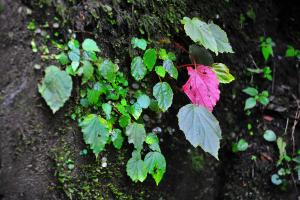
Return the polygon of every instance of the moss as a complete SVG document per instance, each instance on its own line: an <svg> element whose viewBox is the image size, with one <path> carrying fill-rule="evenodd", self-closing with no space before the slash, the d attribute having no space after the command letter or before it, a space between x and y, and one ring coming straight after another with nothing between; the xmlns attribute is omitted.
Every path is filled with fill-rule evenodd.
<svg viewBox="0 0 300 200"><path fill-rule="evenodd" d="M173 32L178 30L178 26L186 10L186 2L182 0L152 0L148 1L144 0L136 0L132 2L132 6L134 10L133 14L127 13L131 16L126 16L125 18L130 29L138 29L142 34L146 33L148 36L152 36L156 33L161 33L164 35L169 35Z"/></svg>
<svg viewBox="0 0 300 200"><path fill-rule="evenodd" d="M5 8L3 4L0 2L0 15L4 10Z"/></svg>
<svg viewBox="0 0 300 200"><path fill-rule="evenodd" d="M124 170L124 164L126 162L124 153L120 152L115 159L113 155L106 155L116 160L108 164L110 165L106 168L101 168L101 159L98 159L90 161L90 157L76 158L75 154L71 152L71 145L62 140L58 147L53 150L53 157L55 164L55 176L57 177L58 183L57 189L62 189L68 199L90 200L93 199L100 200L105 199L105 200L109 199L132 200L134 195L128 194L122 191L126 191L125 186L121 184L125 174L120 173ZM137 191L136 195L139 199L143 199L143 193ZM116 152L112 153L116 155Z"/></svg>
<svg viewBox="0 0 300 200"><path fill-rule="evenodd" d="M197 171L195 172L199 172L203 169L204 165L204 158L203 154L196 149L194 150L192 150L190 156L191 161L193 170Z"/></svg>

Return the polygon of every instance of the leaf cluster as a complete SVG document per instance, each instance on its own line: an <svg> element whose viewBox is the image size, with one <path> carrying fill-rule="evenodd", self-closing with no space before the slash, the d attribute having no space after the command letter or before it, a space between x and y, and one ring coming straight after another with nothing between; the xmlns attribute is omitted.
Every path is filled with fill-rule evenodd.
<svg viewBox="0 0 300 200"><path fill-rule="evenodd" d="M244 110L247 110L252 108L256 106L258 102L265 106L266 105L269 103L269 95L268 91L265 90L260 93L259 93L257 89L252 87L248 87L244 89L242 91L252 97L250 97L246 99Z"/></svg>

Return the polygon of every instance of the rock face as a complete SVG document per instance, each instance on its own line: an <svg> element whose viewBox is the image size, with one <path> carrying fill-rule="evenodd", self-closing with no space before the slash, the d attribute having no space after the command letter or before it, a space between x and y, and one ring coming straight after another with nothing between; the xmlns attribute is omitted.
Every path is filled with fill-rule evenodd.
<svg viewBox="0 0 300 200"><path fill-rule="evenodd" d="M5 0L0 2L5 7L0 14L0 43L1 47L0 52L0 77L1 81L0 86L1 93L0 108L0 127L1 125L0 137L0 199L6 200L23 199L60 199L62 195L47 189L54 184L55 180L51 172L52 163L49 157L49 151L57 139L53 134L57 121L51 115L47 116L48 111L40 108L45 106L38 97L36 85L38 74L34 67L35 64L40 62L37 56L32 53L30 46L31 37L26 28L26 24L30 13L26 7L17 1L13 1Z"/></svg>
<svg viewBox="0 0 300 200"><path fill-rule="evenodd" d="M249 78L245 73L247 67L253 67L253 58L263 65L257 43L261 35L268 34L276 43L277 53L283 55L287 43L300 47L297 15L300 11L289 2L279 3L270 0L255 2L251 1L189 0L168 0L154 1L136 0L132 5L126 1L97 1L87 0L77 4L71 0L53 1L59 3L51 7L44 6L41 10L39 2L53 2L50 0L0 0L0 200L27 200L84 199L146 199L186 200L241 199L246 200L259 199L296 199L297 193L292 189L286 193L273 186L269 177L276 169L275 165L278 154L276 146L267 144L260 135L261 124L255 123L258 117L252 117L255 124L254 136L249 136L246 127L251 118L247 118L243 111L243 98L239 93ZM128 45L132 36L150 37L165 45L172 41L179 42L186 46L191 43L181 32L180 19L184 16L199 16L207 21L211 20L225 29L236 53L230 56L223 55L217 59L229 65L237 80L231 85L220 89L225 91L215 109L215 113L221 124L224 138L221 142L219 162L188 144L178 129L176 115L178 108L186 103L187 99L183 94L178 93L174 99L174 107L165 114L156 116L150 113L144 116L148 132L153 131L161 136L161 147L167 161L167 171L164 178L158 188L150 178L146 182L139 184L132 183L125 173L126 163L129 157L130 147L125 145L124 150L118 151L109 148L96 159L88 153L82 139L82 135L76 126L67 120L65 113L71 112L74 105L72 101L54 115L37 92L37 85L47 64L39 59L40 55L31 51L30 44L33 36L25 27L33 18L41 24L48 20L52 29L61 31L66 39L70 36L69 28L77 30L76 35L81 39L93 36L101 45L104 55L119 59L119 68L129 74ZM270 113L273 121L267 124L269 129L273 128L279 133L284 133L286 120L283 116L296 110L294 98L300 88L298 83L296 61L274 58L274 63L269 63L272 67L277 66L275 76L274 88L270 87L271 82L261 82L258 86L272 90L274 100L265 112ZM231 144L242 137L247 139L252 146L245 152L234 155L231 151ZM247 17L242 29L239 20L240 15L245 13L252 7L256 13L256 22ZM50 20L56 11L62 20L62 24ZM147 84L130 83L133 89L147 88ZM180 87L185 80L183 69L179 78ZM37 29L36 33L45 36L46 30ZM257 162L251 161L251 155L257 155ZM295 136L299 134L299 129L295 128ZM171 39L165 37L168 33L172 35ZM185 56L180 56L179 60L186 60ZM269 155L271 159L266 159L263 155Z"/></svg>

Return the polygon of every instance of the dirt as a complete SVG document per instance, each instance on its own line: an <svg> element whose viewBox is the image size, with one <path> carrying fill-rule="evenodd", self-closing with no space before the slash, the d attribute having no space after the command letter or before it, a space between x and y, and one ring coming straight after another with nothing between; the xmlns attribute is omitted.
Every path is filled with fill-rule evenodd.
<svg viewBox="0 0 300 200"><path fill-rule="evenodd" d="M26 27L28 22L33 19L43 24L45 20L51 21L58 9L51 6L40 8L30 1L0 0L0 5L4 5L0 12L0 131L0 200L68 199L68 193L76 199L165 199L196 200L229 199L256 200L265 199L289 199L293 200L299 198L299 182L290 176L285 177L289 182L284 188L272 184L270 178L272 174L277 172L276 162L278 158L278 150L275 143L266 142L262 136L264 130L271 129L288 142L288 154L293 155L292 131L300 93L300 73L296 59L289 59L282 57L288 44L300 49L300 32L299 9L294 1L228 1L177 1L166 9L177 18L184 16L200 16L205 20L212 19L226 30L234 50L236 54L219 56L215 61L227 63L237 79L232 84L221 87L222 95L214 113L220 122L223 132L223 138L220 151L220 162L198 149L192 148L174 123L179 107L187 103L187 99L180 91L176 92L173 108L161 117L151 116L157 120L147 126L147 130L157 126L162 128L162 150L167 160L167 173L158 188L149 177L144 183L132 183L126 175L125 164L130 154L130 146L126 145L121 152L108 148L102 155L108 158L108 168L101 168L100 160L95 161L94 156L82 157L78 154L84 147L80 131L65 113L71 113L75 100L71 99L64 108L54 115L50 111L37 91L37 84L42 77L43 71L49 63L41 61L39 54L32 52L30 45L32 34ZM86 0L79 4L66 2L66 11L60 14L65 24L62 28L63 38L68 39L68 28L77 30L79 39L93 35L104 50L104 54L113 58L120 58L121 63L129 63L127 48L131 37L146 32L149 37L159 39L169 33L172 35L171 39L187 47L190 42L182 33L179 23L175 21L170 25L173 18L166 14L161 23L155 16L165 11L157 1L138 1L142 5L136 5L139 10L131 20L126 20L132 9L127 3L115 1L102 1L114 8L113 19L102 10L96 13L101 17L95 20L87 10L96 9L98 5ZM246 67L265 66L259 47L259 36L271 36L276 45L273 58L266 64L273 69L273 81L269 81L258 76L252 77L246 72ZM272 101L266 108L258 107L248 117L243 110L244 102L247 96L240 91L248 85L255 85L270 92ZM246 139L250 145L246 152L232 153L230 146L240 138ZM244 14L252 7L256 14L255 22L247 16L242 29L239 22L240 14ZM60 158L73 160L76 166L75 170L71 172L62 167ZM297 125L294 132L296 150L300 147L300 129ZM181 86L186 79L185 71L181 71L177 86ZM58 173L65 174L65 183L58 181ZM247 123L252 123L254 136L250 136ZM147 26L146 20L149 15L155 24ZM179 56L178 62L187 62L186 56ZM40 71L34 68L35 63L41 65ZM264 120L265 115L272 117L272 121ZM122 64L123 70L128 72L127 65ZM252 155L257 157L256 162L251 159ZM115 17L117 24L111 23ZM174 31L178 25L179 33ZM34 13L29 15L28 8ZM143 20L138 18L143 13ZM139 19L136 24L133 19ZM292 176L297 179L296 174Z"/></svg>

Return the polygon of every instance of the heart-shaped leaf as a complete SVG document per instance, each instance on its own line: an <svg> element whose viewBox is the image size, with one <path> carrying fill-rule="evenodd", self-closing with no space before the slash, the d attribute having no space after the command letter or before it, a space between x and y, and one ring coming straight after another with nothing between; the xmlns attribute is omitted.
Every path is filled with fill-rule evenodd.
<svg viewBox="0 0 300 200"><path fill-rule="evenodd" d="M232 48L228 40L227 35L219 26L213 23L208 24L202 21L195 17L193 19L187 18L189 17L184 17L182 21L186 34L195 42L204 46L205 48L210 50L216 53L216 55L219 53L227 52L229 53L233 53Z"/></svg>
<svg viewBox="0 0 300 200"><path fill-rule="evenodd" d="M227 66L222 63L214 63L213 65L212 63L212 68L214 72L215 72L220 83L226 83L224 84L228 83L233 82L231 81L235 80L234 76L231 75L229 70Z"/></svg>
<svg viewBox="0 0 300 200"><path fill-rule="evenodd" d="M87 40L86 38L82 44L82 48L86 51L97 52L101 51L100 50L98 46L94 40L87 38Z"/></svg>
<svg viewBox="0 0 300 200"><path fill-rule="evenodd" d="M217 54L218 52L217 44L208 24L207 24L204 22L195 17L193 19L187 18L189 17L184 17L182 21L183 25L184 23L184 28L186 33L193 41L202 45L207 49L209 49Z"/></svg>
<svg viewBox="0 0 300 200"><path fill-rule="evenodd" d="M219 86L219 82L216 75L209 67L201 65L197 65L196 69L191 68L193 67L188 67L188 73L190 77L183 87L184 92L189 98L192 102L194 104L203 106L209 110L212 111L214 106L215 106L217 101L218 101L220 96L220 92L218 86Z"/></svg>
<svg viewBox="0 0 300 200"><path fill-rule="evenodd" d="M45 100L47 104L51 109L54 113L61 108L64 104L69 98L71 94L72 88L72 80L70 76L64 71L62 71L57 67L52 65L47 68L45 72L45 76L41 84L38 85L38 90L42 96Z"/></svg>
<svg viewBox="0 0 300 200"><path fill-rule="evenodd" d="M116 73L118 70L118 69L117 65L116 65L109 60L107 59L103 61L99 67L99 70L102 76L107 80L112 83L114 82L116 77Z"/></svg>
<svg viewBox="0 0 300 200"><path fill-rule="evenodd" d="M155 85L153 89L153 95L156 99L158 101L158 105L160 109L164 112L171 106L173 99L173 92L170 86L167 82L160 82Z"/></svg>
<svg viewBox="0 0 300 200"><path fill-rule="evenodd" d="M164 155L159 152L150 152L146 154L144 161L147 167L148 172L150 173L155 180L156 184L158 185L162 178L166 170L166 161Z"/></svg>
<svg viewBox="0 0 300 200"><path fill-rule="evenodd" d="M131 74L134 78L134 79L138 81L142 79L143 79L147 72L147 70L145 66L144 67L143 59L139 56L138 56L134 58L131 63Z"/></svg>
<svg viewBox="0 0 300 200"><path fill-rule="evenodd" d="M157 54L155 49L147 49L143 57L143 59L144 63L149 71L152 71L157 59Z"/></svg>
<svg viewBox="0 0 300 200"><path fill-rule="evenodd" d="M126 128L126 134L128 137L128 141L131 145L132 143L136 149L141 150L146 137L146 132L143 124L134 123L130 123Z"/></svg>
<svg viewBox="0 0 300 200"><path fill-rule="evenodd" d="M109 138L109 132L107 122L106 120L94 114L89 114L91 115L86 116L83 121L79 124L83 133L85 143L90 145L90 149L92 149L94 154L97 156L104 148Z"/></svg>
<svg viewBox="0 0 300 200"><path fill-rule="evenodd" d="M177 79L178 77L178 73L177 69L174 65L172 61L172 60L167 59L167 61L166 59L163 63L164 70L165 69L172 78Z"/></svg>
<svg viewBox="0 0 300 200"><path fill-rule="evenodd" d="M138 181L142 182L146 179L147 175L147 168L145 163L141 158L140 152L138 151L133 151L132 154L132 158L129 159L126 166L126 170L128 175L132 180L132 181L136 182Z"/></svg>
<svg viewBox="0 0 300 200"><path fill-rule="evenodd" d="M217 44L217 48L219 53L223 53L225 52L229 53L233 53L233 51L228 39L227 36L226 32L222 30L219 26L213 23L211 23L210 22L209 27L215 40Z"/></svg>
<svg viewBox="0 0 300 200"><path fill-rule="evenodd" d="M143 50L146 50L147 45L147 41L145 39L141 39L134 37L133 37L131 41L132 47L135 48L139 48Z"/></svg>
<svg viewBox="0 0 300 200"><path fill-rule="evenodd" d="M221 131L219 123L215 117L208 110L201 106L189 104L180 108L177 116L178 118L180 128L184 133L188 141L195 147L200 146L204 151L209 153L218 159L218 151L220 147Z"/></svg>

